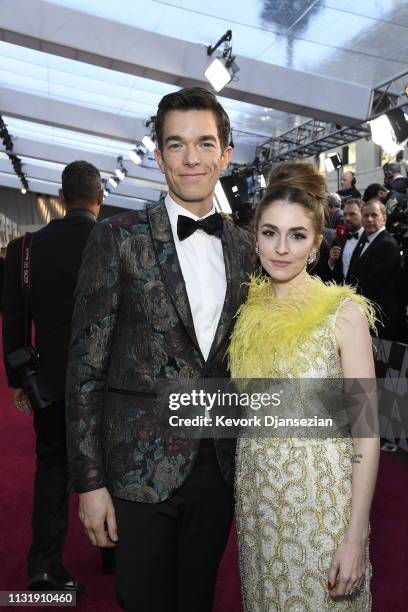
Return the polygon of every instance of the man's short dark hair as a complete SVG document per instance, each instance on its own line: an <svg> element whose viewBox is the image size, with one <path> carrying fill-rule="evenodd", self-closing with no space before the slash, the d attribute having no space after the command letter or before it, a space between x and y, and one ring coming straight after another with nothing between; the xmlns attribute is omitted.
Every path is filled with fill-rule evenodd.
<svg viewBox="0 0 408 612"><path fill-rule="evenodd" d="M369 185L368 185L364 192L362 199L365 202L378 197L380 191L388 192L385 186L379 183L373 183Z"/></svg>
<svg viewBox="0 0 408 612"><path fill-rule="evenodd" d="M155 130L159 149L163 150L163 130L165 117L168 112L175 110L181 111L196 110L208 110L213 112L217 125L218 134L222 150L224 150L228 147L230 135L230 122L227 114L212 92L202 87L184 88L183 89L165 96L160 101L155 121Z"/></svg>
<svg viewBox="0 0 408 612"><path fill-rule="evenodd" d="M85 161L74 161L66 166L62 174L62 189L65 201L68 206L84 203L90 203L95 202L99 195L101 190L101 177L97 168L91 164Z"/></svg>

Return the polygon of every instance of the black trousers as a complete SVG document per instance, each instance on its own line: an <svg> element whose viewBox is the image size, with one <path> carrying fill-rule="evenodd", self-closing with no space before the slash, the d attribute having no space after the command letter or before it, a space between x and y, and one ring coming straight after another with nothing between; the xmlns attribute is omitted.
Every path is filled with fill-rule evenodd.
<svg viewBox="0 0 408 612"><path fill-rule="evenodd" d="M62 551L68 524L68 479L65 422L65 402L56 402L50 406L34 413L34 426L36 434L36 472L35 476L32 521L33 538L28 557L28 578L32 577L37 573L47 571L58 572L62 565Z"/></svg>
<svg viewBox="0 0 408 612"><path fill-rule="evenodd" d="M169 500L156 504L150 504L114 499L119 539L116 552L116 584L118 599L127 611L138 612L211 612L218 566L227 541L233 513L233 489L224 480L219 470L213 441L202 441L193 470L183 485Z"/></svg>

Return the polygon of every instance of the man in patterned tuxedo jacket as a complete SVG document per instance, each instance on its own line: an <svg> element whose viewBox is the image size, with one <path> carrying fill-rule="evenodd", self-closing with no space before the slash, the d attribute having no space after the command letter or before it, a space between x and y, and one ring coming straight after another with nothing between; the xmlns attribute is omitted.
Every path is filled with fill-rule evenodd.
<svg viewBox="0 0 408 612"><path fill-rule="evenodd" d="M78 283L67 380L67 432L72 488L80 494L80 516L92 544L111 547L117 542L117 594L127 610L167 612L211 612L218 563L226 543L233 511L234 440L186 440L161 425L170 408L157 398L159 380L183 381L208 377L220 378L226 375L224 357L235 313L245 297L245 283L253 269L253 247L248 234L214 212L213 195L220 174L228 165L231 155L229 118L212 93L199 87L166 95L160 103L156 119L157 161L168 182L169 192L164 203L147 204L145 209L116 216L99 224L92 233L84 257Z"/></svg>

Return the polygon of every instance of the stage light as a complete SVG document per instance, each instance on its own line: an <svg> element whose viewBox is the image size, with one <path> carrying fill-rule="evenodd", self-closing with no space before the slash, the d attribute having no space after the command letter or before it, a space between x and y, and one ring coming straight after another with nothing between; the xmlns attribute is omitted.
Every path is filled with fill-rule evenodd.
<svg viewBox="0 0 408 612"><path fill-rule="evenodd" d="M378 145L387 153L392 155L397 153L403 149L408 138L408 122L404 113L401 109L392 109L368 122L371 130L372 140Z"/></svg>
<svg viewBox="0 0 408 612"><path fill-rule="evenodd" d="M23 187L20 191L21 191L21 194L25 195L27 193L27 189Z"/></svg>
<svg viewBox="0 0 408 612"><path fill-rule="evenodd" d="M129 153L129 157L134 163L138 165L141 164L142 160L142 159L139 155L136 150L131 150Z"/></svg>
<svg viewBox="0 0 408 612"><path fill-rule="evenodd" d="M207 47L207 55L211 56L220 45L224 43L224 49L221 55L213 60L204 72L205 76L216 92L218 92L233 79L239 68L235 62L235 56L232 55L232 31L228 30L219 40L214 47L210 46Z"/></svg>
<svg viewBox="0 0 408 612"><path fill-rule="evenodd" d="M147 135L145 135L142 140L142 142L147 149L151 152L152 152L156 149L156 145L152 139L152 138Z"/></svg>
<svg viewBox="0 0 408 612"><path fill-rule="evenodd" d="M266 188L266 180L264 175L262 174L261 173L259 178L260 180L260 186L262 189Z"/></svg>
<svg viewBox="0 0 408 612"><path fill-rule="evenodd" d="M114 177L110 177L109 179L109 183L115 188L117 188L119 184L119 179Z"/></svg>
<svg viewBox="0 0 408 612"><path fill-rule="evenodd" d="M205 76L208 80L216 92L219 92L226 84L230 82L232 77L227 69L220 59L216 58L210 65L205 72Z"/></svg>
<svg viewBox="0 0 408 612"><path fill-rule="evenodd" d="M225 61L216 57L205 71L205 76L217 93L222 90L224 86L228 84L239 70L238 66L233 62Z"/></svg>
<svg viewBox="0 0 408 612"><path fill-rule="evenodd" d="M115 171L115 175L121 180L123 180L124 179L126 175L123 169L121 168L117 168Z"/></svg>
<svg viewBox="0 0 408 612"><path fill-rule="evenodd" d="M123 180L127 175L127 171L123 164L123 156L118 156L117 159L118 166L115 170L115 174L119 180Z"/></svg>
<svg viewBox="0 0 408 612"><path fill-rule="evenodd" d="M342 161L339 154L338 153L334 153L327 156L326 160L325 158L325 163L326 171L329 172L336 170L342 166Z"/></svg>

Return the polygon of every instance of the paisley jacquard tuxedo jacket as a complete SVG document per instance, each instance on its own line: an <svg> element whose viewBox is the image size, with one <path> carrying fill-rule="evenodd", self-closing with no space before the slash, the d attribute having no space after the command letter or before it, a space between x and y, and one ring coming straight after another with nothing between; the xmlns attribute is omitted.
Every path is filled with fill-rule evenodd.
<svg viewBox="0 0 408 612"><path fill-rule="evenodd" d="M182 381L207 377L220 378L227 375L224 357L236 311L246 296L246 283L254 268L254 250L250 236L227 219L224 220L222 242L227 284L225 301L209 356L205 361L198 345L184 281L177 255L169 219L164 203L147 203L144 210L121 214L99 223L91 233L84 255L77 285L67 377L66 405L67 419L67 440L72 490L79 492L91 491L106 486L111 494L125 499L154 503L163 501L182 485L191 470L198 450L199 440L178 439L171 427L163 428L163 411L168 411L168 406L161 403L156 394L159 380ZM220 469L226 481L233 481L235 441L218 439L215 444ZM197 275L201 271L197 261Z"/></svg>

